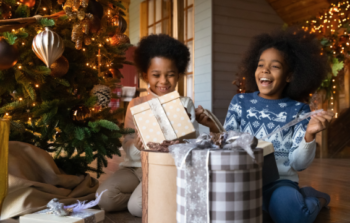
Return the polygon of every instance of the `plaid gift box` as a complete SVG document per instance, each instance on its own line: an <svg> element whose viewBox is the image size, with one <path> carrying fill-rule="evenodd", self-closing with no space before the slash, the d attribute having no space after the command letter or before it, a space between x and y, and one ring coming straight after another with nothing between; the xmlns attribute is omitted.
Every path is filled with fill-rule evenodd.
<svg viewBox="0 0 350 223"><path fill-rule="evenodd" d="M217 223L262 223L262 167L264 162L263 149L257 148L253 150L255 161L248 154L245 150L238 149L232 150L192 150L187 156L185 164L180 169L177 164L177 212L176 217L178 223L202 223L206 222ZM178 160L175 154L174 159Z"/></svg>

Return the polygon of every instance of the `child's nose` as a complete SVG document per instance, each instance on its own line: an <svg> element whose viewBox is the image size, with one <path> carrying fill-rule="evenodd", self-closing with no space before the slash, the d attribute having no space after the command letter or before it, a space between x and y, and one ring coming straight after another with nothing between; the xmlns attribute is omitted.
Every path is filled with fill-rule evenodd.
<svg viewBox="0 0 350 223"><path fill-rule="evenodd" d="M160 79L160 83L167 83L168 81L167 77L163 75L162 75Z"/></svg>

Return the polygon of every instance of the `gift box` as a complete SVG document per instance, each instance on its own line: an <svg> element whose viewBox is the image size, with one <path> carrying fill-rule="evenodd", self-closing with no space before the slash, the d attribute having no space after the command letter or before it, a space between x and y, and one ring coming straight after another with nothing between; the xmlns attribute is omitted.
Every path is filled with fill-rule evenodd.
<svg viewBox="0 0 350 223"><path fill-rule="evenodd" d="M269 142L261 140L258 140L258 143L257 148L262 148L263 150L264 159L263 170L263 186L264 186L277 180L280 178L279 175L275 158L273 144Z"/></svg>
<svg viewBox="0 0 350 223"><path fill-rule="evenodd" d="M176 212L177 208L176 199L176 182L177 170L172 156L170 153L162 152L154 152L149 150L141 151L142 169L143 174L142 181L142 223L176 223Z"/></svg>
<svg viewBox="0 0 350 223"><path fill-rule="evenodd" d="M0 213L1 215L1 211L2 203L7 193L8 181L8 153L9 141L10 125L10 121L6 119L0 119Z"/></svg>
<svg viewBox="0 0 350 223"><path fill-rule="evenodd" d="M51 213L49 209L46 209L32 214L28 214L20 217L19 222L22 223L57 223L61 222L68 223L103 223L105 218L105 214L104 210L90 209L86 209L80 212L74 213L72 213L68 216L57 216Z"/></svg>
<svg viewBox="0 0 350 223"><path fill-rule="evenodd" d="M169 149L173 155L177 169L177 212L176 216L177 223L188 223L192 222L213 223L262 223L262 169L264 160L263 155L263 149L259 148L255 148L257 141L254 137L248 134L234 133L241 136L236 137L236 141L226 145L221 149L207 143L202 143L198 138L195 144L181 144L170 146Z"/></svg>
<svg viewBox="0 0 350 223"><path fill-rule="evenodd" d="M181 102L179 92L173 92L151 100L131 108L131 113L133 117L135 125L139 132L146 150L149 149L146 144L149 142L155 142L160 143L166 140L185 139L196 138L196 132L186 111Z"/></svg>

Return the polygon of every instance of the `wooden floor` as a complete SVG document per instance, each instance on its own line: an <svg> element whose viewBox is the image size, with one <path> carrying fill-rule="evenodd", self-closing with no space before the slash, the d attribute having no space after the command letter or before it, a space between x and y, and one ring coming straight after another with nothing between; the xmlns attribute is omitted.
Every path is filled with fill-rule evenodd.
<svg viewBox="0 0 350 223"><path fill-rule="evenodd" d="M306 170L300 173L300 186L307 185L311 186L318 190L328 193L331 196L330 209L323 209L319 214L315 222L316 223L350 223L350 159L315 159L312 165ZM141 218L134 217L126 211L123 212L107 213L105 223L141 223ZM115 157L109 161L109 165L107 169L105 169L106 174L99 179L102 182L117 169L122 159L121 157ZM10 221L0 221L2 223L17 223L15 219ZM269 222L268 220L263 223Z"/></svg>

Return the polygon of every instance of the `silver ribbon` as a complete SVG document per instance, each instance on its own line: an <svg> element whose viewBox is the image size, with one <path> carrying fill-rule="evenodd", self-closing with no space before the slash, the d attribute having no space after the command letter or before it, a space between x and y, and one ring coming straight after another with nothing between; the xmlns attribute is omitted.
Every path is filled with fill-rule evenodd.
<svg viewBox="0 0 350 223"><path fill-rule="evenodd" d="M220 150L218 149L228 150L241 149L246 151L249 156L255 161L255 158L253 150L256 148L258 140L253 136L247 133L242 133L234 131L223 132L223 149L213 143L210 136L206 134L201 134L197 139L185 140L188 143L169 146L169 151L174 158L177 168L185 170L186 186L186 222L204 222L210 223L209 190L209 162L210 150ZM192 149L204 151L198 154L199 157L192 157ZM203 189L203 184L205 184L205 189ZM204 201L205 205L202 205Z"/></svg>
<svg viewBox="0 0 350 223"><path fill-rule="evenodd" d="M149 106L152 111L154 116L159 124L162 132L166 140L173 140L178 138L166 114L163 107L162 107L161 103L158 98L151 99L153 100L148 101Z"/></svg>
<svg viewBox="0 0 350 223"><path fill-rule="evenodd" d="M62 216L62 218L72 217L74 218L83 219L84 221L84 223L97 223L96 220L96 218L94 214L90 212L84 210L80 212L75 213L77 212L70 213L70 214L66 216ZM53 212L49 209L46 209L36 212L38 214L50 214Z"/></svg>

